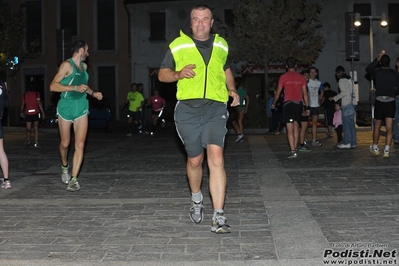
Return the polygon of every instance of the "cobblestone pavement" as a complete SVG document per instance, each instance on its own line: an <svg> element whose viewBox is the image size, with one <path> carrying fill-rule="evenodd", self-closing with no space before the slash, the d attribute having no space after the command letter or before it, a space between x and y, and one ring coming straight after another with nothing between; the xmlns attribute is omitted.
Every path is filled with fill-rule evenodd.
<svg viewBox="0 0 399 266"><path fill-rule="evenodd" d="M247 135L243 142L236 144L234 135L226 136L225 160L228 182L225 213L232 230L232 234L216 235L210 232L212 209L208 188L208 172L205 166L203 183L205 218L203 223L195 226L189 219L190 196L185 173L186 156L172 125L160 131L153 137L138 134L128 139L121 128L110 134L97 130L90 130L85 151L85 158L80 175L81 191L70 193L61 181L58 148L59 136L55 129L41 130L41 149L24 148L24 129L6 128L5 144L10 163L11 190L0 190L0 265L242 265L286 265L299 266L326 265L324 256L329 251L347 263L352 259L376 259L369 256L365 258L340 255L344 251L381 250L388 252L399 247L399 195L398 168L399 149L393 146L390 158L372 155L368 150L371 139L371 131L358 131L359 144L355 149L340 150L333 147L335 140L325 138L325 133L317 133L322 145L307 153L300 153L298 159L287 159L288 149L285 135ZM390 253L382 259L394 261L395 257ZM384 147L382 136L380 148Z"/></svg>

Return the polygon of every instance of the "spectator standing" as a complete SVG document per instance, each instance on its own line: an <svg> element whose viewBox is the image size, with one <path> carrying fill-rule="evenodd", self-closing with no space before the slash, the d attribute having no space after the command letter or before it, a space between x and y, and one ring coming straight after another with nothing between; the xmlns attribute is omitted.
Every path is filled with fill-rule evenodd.
<svg viewBox="0 0 399 266"><path fill-rule="evenodd" d="M290 57L286 61L287 72L280 77L277 89L272 106L273 110L277 102L284 87L284 102L283 117L282 121L286 124L287 134L287 138L290 150L288 158L297 158L298 156L296 148L298 144L299 134L299 124L301 120L301 116L303 109L303 100L305 104L306 115L309 115L309 98L307 93L306 82L305 78L300 74L296 72L297 62L296 58Z"/></svg>
<svg viewBox="0 0 399 266"><path fill-rule="evenodd" d="M353 104L353 98L354 100L353 91L353 83L350 76L346 74L344 67L338 66L335 71L339 86L340 93L333 97L328 98L331 102L333 100L336 102L341 99L342 103L341 109L342 115L342 122L344 134L343 140L341 144L337 145L338 148L354 148L357 146L356 131L354 119L355 111Z"/></svg>
<svg viewBox="0 0 399 266"><path fill-rule="evenodd" d="M320 111L320 106L321 100L323 97L323 87L321 81L317 80L318 71L316 67L310 67L309 70L309 80L307 84L308 88L310 107L310 118L312 122L312 146L321 146L322 144L316 139L317 129L317 125L319 117Z"/></svg>
<svg viewBox="0 0 399 266"><path fill-rule="evenodd" d="M335 112L334 112L332 124L334 125L337 136L337 142L336 146L339 146L342 142L342 131L343 133L342 124L342 117L341 106L339 102L338 102L336 103L335 104Z"/></svg>
<svg viewBox="0 0 399 266"><path fill-rule="evenodd" d="M329 101L330 97L333 97L337 95L336 91L331 90L331 86L328 82L324 82L326 83L323 83L323 91L324 91L322 100L322 104L324 108L325 114L325 122L327 129L327 135L330 139L332 136L332 130L333 120L334 114L336 110L334 101Z"/></svg>
<svg viewBox="0 0 399 266"><path fill-rule="evenodd" d="M366 72L373 77L374 77L376 86L376 94L374 114L373 144L370 147L370 152L378 156L380 152L378 145L380 134L380 130L383 120L385 121L386 133L386 138L383 158L389 158L390 146L393 135L392 127L396 109L395 104L396 88L399 88L399 73L396 71L390 68L390 57L383 52L381 52L375 60L366 67ZM344 134L345 132L345 126L344 128Z"/></svg>

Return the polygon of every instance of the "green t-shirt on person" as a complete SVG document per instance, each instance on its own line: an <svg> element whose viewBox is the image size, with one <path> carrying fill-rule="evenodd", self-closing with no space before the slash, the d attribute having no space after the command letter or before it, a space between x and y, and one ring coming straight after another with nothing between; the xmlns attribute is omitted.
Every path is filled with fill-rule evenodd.
<svg viewBox="0 0 399 266"><path fill-rule="evenodd" d="M127 98L129 101L129 111L135 112L140 111L141 111L141 107L140 109L138 109L141 105L144 100L144 98L142 94L140 92L136 91L137 92L130 91L127 96Z"/></svg>
<svg viewBox="0 0 399 266"><path fill-rule="evenodd" d="M243 87L239 87L237 90L237 92L240 98L240 102L238 106L245 106L246 104L246 100L247 92Z"/></svg>

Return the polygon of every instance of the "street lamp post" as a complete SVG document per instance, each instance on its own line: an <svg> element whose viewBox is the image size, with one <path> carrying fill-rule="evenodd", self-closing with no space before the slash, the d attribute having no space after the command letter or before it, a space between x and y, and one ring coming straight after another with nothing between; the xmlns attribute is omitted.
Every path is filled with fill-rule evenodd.
<svg viewBox="0 0 399 266"><path fill-rule="evenodd" d="M388 24L386 14L384 13L383 12L381 16L371 16L373 15L365 16L361 16L361 14L356 12L355 16L355 20L354 25L358 27L359 25L360 27L361 23L360 19L369 19L370 21L369 39L370 45L370 61L371 63L374 59L373 51L374 49L373 36L373 28L372 21L375 20L380 20L380 23L382 27L386 27ZM374 128L374 110L375 90L374 85L373 78L371 78L370 90L371 96L371 100L372 118L371 125L372 131Z"/></svg>

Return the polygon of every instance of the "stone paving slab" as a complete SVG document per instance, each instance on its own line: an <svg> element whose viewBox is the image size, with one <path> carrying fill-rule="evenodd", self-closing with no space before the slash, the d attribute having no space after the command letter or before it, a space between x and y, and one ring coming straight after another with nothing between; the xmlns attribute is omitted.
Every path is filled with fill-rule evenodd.
<svg viewBox="0 0 399 266"><path fill-rule="evenodd" d="M228 135L226 139L225 160L228 183L225 211L233 232L227 235L216 235L210 232L210 219L212 211L208 189L208 171L205 165L203 187L205 211L205 221L198 225L193 225L188 216L190 197L185 172L185 156L183 148L173 129L168 127L152 138L143 134L127 138L121 130L108 134L94 129L89 132L84 161L80 175L81 191L73 193L67 192L59 177L58 133L54 130L42 130L41 135L41 149L23 148L24 130L6 130L5 144L9 160L13 189L0 191L0 265L177 265L237 265L306 266L323 265L323 252L334 245L345 243L381 243L392 249L399 246L399 200L397 175L399 154L394 147L388 160L368 153L371 134L367 131L358 132L359 144L356 149L340 150L333 147L334 140L325 138L325 133L318 133L323 145L299 156L296 160L286 159L288 149L285 135L247 135L242 143L234 144L235 136Z"/></svg>

